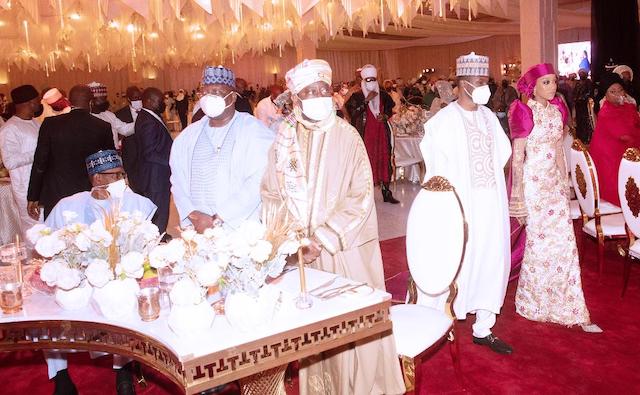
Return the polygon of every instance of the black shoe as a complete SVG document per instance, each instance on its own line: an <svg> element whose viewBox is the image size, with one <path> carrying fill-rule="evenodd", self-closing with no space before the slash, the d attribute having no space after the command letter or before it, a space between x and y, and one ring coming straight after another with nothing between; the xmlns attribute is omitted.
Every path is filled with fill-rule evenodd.
<svg viewBox="0 0 640 395"><path fill-rule="evenodd" d="M513 351L511 347L497 337L491 334L483 338L480 338L473 336L473 343L480 345L488 346L491 350L497 353L502 354L511 354Z"/></svg>
<svg viewBox="0 0 640 395"><path fill-rule="evenodd" d="M68 374L68 370L65 369L58 372L54 378L55 387L54 391L54 395L77 395L78 393L77 389L75 385Z"/></svg>
<svg viewBox="0 0 640 395"><path fill-rule="evenodd" d="M136 395L134 380L132 372L132 361L120 369L116 369L116 390L118 395Z"/></svg>
<svg viewBox="0 0 640 395"><path fill-rule="evenodd" d="M390 190L386 189L387 190L383 189L382 192L383 197L383 201L386 202L393 204L396 204L401 203L396 199L394 198Z"/></svg>

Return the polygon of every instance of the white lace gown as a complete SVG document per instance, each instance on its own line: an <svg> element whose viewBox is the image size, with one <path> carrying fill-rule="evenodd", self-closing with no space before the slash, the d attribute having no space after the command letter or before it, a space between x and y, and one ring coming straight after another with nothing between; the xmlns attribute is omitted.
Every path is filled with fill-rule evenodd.
<svg viewBox="0 0 640 395"><path fill-rule="evenodd" d="M556 144L562 138L563 126L561 112L552 104L545 106L531 99L528 103L534 114L534 127L527 139L523 176L525 205L528 213L526 230L527 238L515 302L517 313L530 320L556 323L568 326L590 323L590 319L583 294L578 254L567 194L568 178L561 172L556 163Z"/></svg>

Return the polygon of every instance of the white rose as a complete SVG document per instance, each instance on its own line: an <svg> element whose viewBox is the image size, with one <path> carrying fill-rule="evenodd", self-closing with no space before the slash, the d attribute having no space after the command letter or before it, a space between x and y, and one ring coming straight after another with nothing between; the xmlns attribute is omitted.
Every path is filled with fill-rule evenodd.
<svg viewBox="0 0 640 395"><path fill-rule="evenodd" d="M85 233L80 233L75 237L74 241L74 245L81 251L84 252L88 251L91 245L91 241L87 236Z"/></svg>
<svg viewBox="0 0 640 395"><path fill-rule="evenodd" d="M102 259L92 259L85 271L85 275L87 279L92 286L100 288L106 285L109 281L114 279L114 275L109 266L108 262Z"/></svg>
<svg viewBox="0 0 640 395"><path fill-rule="evenodd" d="M182 230L181 235L182 239L188 242L192 241L194 237L197 233L194 229L187 229L183 231Z"/></svg>
<svg viewBox="0 0 640 395"><path fill-rule="evenodd" d="M184 278L179 280L174 284L170 293L170 298L172 303L176 305L192 305L201 302L203 296L203 292L200 286L196 284L189 278Z"/></svg>
<svg viewBox="0 0 640 395"><path fill-rule="evenodd" d="M66 262L60 259L53 259L45 262L40 270L40 276L41 280L47 283L50 287L56 286L59 271L60 271L63 266L66 266Z"/></svg>
<svg viewBox="0 0 640 395"><path fill-rule="evenodd" d="M66 246L65 242L58 237L59 233L55 232L51 234L41 237L37 242L35 246L36 251L42 256L46 258L50 258L64 250Z"/></svg>
<svg viewBox="0 0 640 395"><path fill-rule="evenodd" d="M37 224L32 227L26 231L26 237L31 243L35 245L38 240L42 237L51 234L52 230L44 224Z"/></svg>
<svg viewBox="0 0 640 395"><path fill-rule="evenodd" d="M216 284L220 278L222 271L220 267L216 264L212 262L207 262L203 259L201 259L191 265L191 268L197 279L200 285L207 287L212 286Z"/></svg>
<svg viewBox="0 0 640 395"><path fill-rule="evenodd" d="M296 253L300 247L300 243L298 241L294 240L288 240L283 243L279 246L278 253L284 255L292 255Z"/></svg>
<svg viewBox="0 0 640 395"><path fill-rule="evenodd" d="M270 242L263 240L258 240L255 244L251 249L250 255L251 259L258 263L262 263L266 261L269 257L272 251L272 246Z"/></svg>
<svg viewBox="0 0 640 395"><path fill-rule="evenodd" d="M77 269L73 269L65 266L59 270L57 279L56 284L58 288L65 290L69 290L75 288L79 286L83 279L81 271Z"/></svg>
<svg viewBox="0 0 640 395"><path fill-rule="evenodd" d="M239 227L238 231L246 241L248 244L252 245L256 243L263 238L266 232L266 227L262 224L257 222L251 221L246 221Z"/></svg>
<svg viewBox="0 0 640 395"><path fill-rule="evenodd" d="M251 246L247 243L246 239L239 234L236 234L231 237L229 246L232 255L241 258L248 257L251 251Z"/></svg>
<svg viewBox="0 0 640 395"><path fill-rule="evenodd" d="M166 246L166 252L165 256L167 261L173 263L177 262L182 260L185 254L186 250L183 240L179 239L172 239Z"/></svg>
<svg viewBox="0 0 640 395"><path fill-rule="evenodd" d="M143 276L144 270L144 255L138 252L134 251L128 253L121 257L120 267L127 277L134 278L139 278Z"/></svg>
<svg viewBox="0 0 640 395"><path fill-rule="evenodd" d="M149 259L151 267L158 269L159 268L168 266L168 262L166 256L167 249L165 243L157 246L152 250L149 255Z"/></svg>
<svg viewBox="0 0 640 395"><path fill-rule="evenodd" d="M62 214L64 221L65 224L68 224L77 219L78 215L76 212L68 210L64 210Z"/></svg>
<svg viewBox="0 0 640 395"><path fill-rule="evenodd" d="M105 247L110 246L113 239L112 235L106 229L103 224L101 220L95 220L90 226L88 232L88 236L92 241L100 243Z"/></svg>

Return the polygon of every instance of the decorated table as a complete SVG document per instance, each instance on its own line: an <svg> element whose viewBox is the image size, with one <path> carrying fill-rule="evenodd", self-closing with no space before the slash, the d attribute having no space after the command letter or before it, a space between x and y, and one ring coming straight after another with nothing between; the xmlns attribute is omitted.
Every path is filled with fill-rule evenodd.
<svg viewBox="0 0 640 395"><path fill-rule="evenodd" d="M397 169L403 168L404 173L403 174L410 182L421 182L421 176L424 171L424 163L421 151L419 146L423 136L408 136L396 135L395 142L395 161Z"/></svg>
<svg viewBox="0 0 640 395"><path fill-rule="evenodd" d="M279 294L278 301L279 305L270 324L245 332L237 330L221 315L217 315L210 327L183 335L176 334L167 324L168 309L163 309L156 321L144 322L138 317L121 321L105 318L91 305L75 310L66 310L59 307L53 296L34 289L25 294L22 312L0 316L0 351L47 349L66 349L100 351L128 356L154 368L167 376L187 394L193 394L237 379L257 377L262 372L281 367L293 361L391 330L388 314L390 295L333 274L305 268L307 286L313 296L313 307L303 310L297 309L294 300L300 291L299 270L292 267L270 284ZM331 292L313 293L318 286ZM213 303L219 294L214 294L207 302Z"/></svg>
<svg viewBox="0 0 640 395"><path fill-rule="evenodd" d="M424 124L431 118L431 113L419 106L409 105L401 108L390 120L390 125L394 134L394 151L396 170L396 178L406 177L412 182L420 182L424 171L424 165L422 156L419 145L424 134Z"/></svg>

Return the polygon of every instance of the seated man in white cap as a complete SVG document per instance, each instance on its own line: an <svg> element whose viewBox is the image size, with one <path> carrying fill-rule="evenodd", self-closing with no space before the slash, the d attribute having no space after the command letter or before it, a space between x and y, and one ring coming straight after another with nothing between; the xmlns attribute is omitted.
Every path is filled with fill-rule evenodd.
<svg viewBox="0 0 640 395"><path fill-rule="evenodd" d="M106 86L98 82L92 82L88 84L93 94L93 98L91 102L91 114L96 117L110 124L112 129L115 148L119 150L121 146L120 140L120 136L124 137L131 136L134 132L134 123L126 123L119 119L113 112L109 111L110 103L108 100L108 94Z"/></svg>
<svg viewBox="0 0 640 395"><path fill-rule="evenodd" d="M510 237L510 227L507 196L503 169L511 155L511 146L496 116L485 106L491 95L488 85L489 69L489 58L473 53L457 58L458 100L443 108L425 124L425 135L420 145L426 168L425 181L434 176L442 176L448 179L459 194L467 221L469 237L464 261L461 267L457 282L459 292L453 306L458 319L466 319L467 313L477 314L473 328L473 343L489 346L496 353L510 354L513 349L491 332L504 301L511 266ZM417 302L443 308L449 291L435 297L421 293Z"/></svg>
<svg viewBox="0 0 640 395"><path fill-rule="evenodd" d="M306 60L287 72L286 80L293 99L293 113L287 116L279 126L275 142L269 155L269 162L262 185L262 198L265 212L279 210L280 216L288 215L298 230L310 240L310 245L303 249L305 263L316 269L332 272L379 289L385 289L382 261L379 242L372 173L364 144L356 129L337 116L332 97L331 68L325 60ZM401 394L405 390L393 338L389 336L379 336L367 343L319 354L302 360L300 364L300 394Z"/></svg>
<svg viewBox="0 0 640 395"><path fill-rule="evenodd" d="M267 161L267 154L275 136L273 132L249 113L235 111L236 81L232 71L221 66L205 68L203 75L200 104L204 116L199 120L189 125L174 141L170 156L171 178L171 190L182 226L192 225L198 233L218 225L235 228L248 219L258 220L260 212L260 184Z"/></svg>
<svg viewBox="0 0 640 395"><path fill-rule="evenodd" d="M86 167L92 187L91 191L83 191L62 199L58 202L46 219L45 224L52 229L56 230L66 225L67 221L89 224L104 217L104 213L109 211L116 207L121 212L126 212L130 214L141 214L143 218L151 220L156 210L156 206L148 199L131 191L128 187L121 159L115 150L102 150L86 158ZM55 394L77 394L77 391L68 373L66 351L44 351L45 357L47 362L49 378L54 379L55 387ZM113 368L117 371L116 385L118 395L135 394L132 371L131 359L118 355L114 355ZM91 353L92 359L105 354L102 353Z"/></svg>
<svg viewBox="0 0 640 395"><path fill-rule="evenodd" d="M389 186L392 169L392 159L391 130L387 121L393 114L394 102L390 95L385 90L381 91L377 78L377 68L369 64L362 67L360 72L362 79L360 92L354 92L345 104L351 120L351 124L356 128L362 137L368 154L373 174L374 185L380 184L384 202L395 204L400 203L393 196Z"/></svg>

